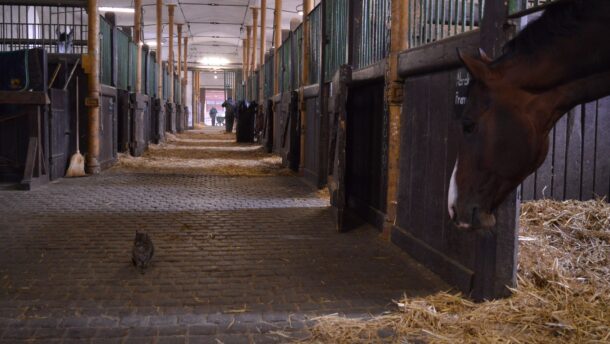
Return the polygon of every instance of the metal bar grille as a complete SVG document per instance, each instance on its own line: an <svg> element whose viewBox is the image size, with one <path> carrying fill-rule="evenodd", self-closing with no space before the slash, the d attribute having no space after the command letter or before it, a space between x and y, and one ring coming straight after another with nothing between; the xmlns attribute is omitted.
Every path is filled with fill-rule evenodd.
<svg viewBox="0 0 610 344"><path fill-rule="evenodd" d="M0 9L0 51L10 51L35 48L43 48L51 53L74 53L81 54L87 52L87 14L84 8L61 5L55 6L23 5L11 5L1 4Z"/></svg>
<svg viewBox="0 0 610 344"><path fill-rule="evenodd" d="M102 17L100 17L100 75L101 83L107 85L112 85L113 59L112 60L113 52L112 44L113 36L113 29L110 23L109 23Z"/></svg>
<svg viewBox="0 0 610 344"><path fill-rule="evenodd" d="M325 34L327 41L324 46L325 52L325 73L324 80L329 81L341 65L347 63L348 18L348 0L330 0L324 2L327 26L326 24Z"/></svg>
<svg viewBox="0 0 610 344"><path fill-rule="evenodd" d="M362 16L361 21L362 25L360 35L361 47L357 52L356 68L362 68L373 64L383 59L387 56L389 40L389 35L390 29L389 25L390 11L390 0L362 0Z"/></svg>
<svg viewBox="0 0 610 344"><path fill-rule="evenodd" d="M408 36L409 46L414 47L426 44L478 28L481 22L483 14L484 0L413 0L409 2L408 12L409 18Z"/></svg>
<svg viewBox="0 0 610 344"><path fill-rule="evenodd" d="M118 29L115 29L115 35L117 52L118 56L117 63L117 70L118 76L117 83L116 87L123 90L129 90L130 83L130 62L129 45L130 41L129 36L125 33ZM111 55L107 55L110 57Z"/></svg>
<svg viewBox="0 0 610 344"><path fill-rule="evenodd" d="M309 73L309 84L317 84L319 81L320 61L321 57L320 45L321 17L321 5L318 5L310 12L309 17L310 28L309 43L310 50Z"/></svg>
<svg viewBox="0 0 610 344"><path fill-rule="evenodd" d="M157 63L155 53L149 51L146 55L147 63L146 62L147 73L144 75L147 75L146 80L146 88L144 88L149 96L153 97L157 97Z"/></svg>
<svg viewBox="0 0 610 344"><path fill-rule="evenodd" d="M274 84L274 55L272 52L266 59L264 67L265 69L265 73L264 94L265 98L269 98L273 96Z"/></svg>
<svg viewBox="0 0 610 344"><path fill-rule="evenodd" d="M236 100L244 100L245 97L244 92L243 75L243 71L244 70L240 69L236 71L235 77L236 93L235 91L236 97L235 101Z"/></svg>
<svg viewBox="0 0 610 344"><path fill-rule="evenodd" d="M230 90L232 90L234 86L233 87L235 80L235 71L225 70L224 73L224 83L225 99L227 99L231 94Z"/></svg>
<svg viewBox="0 0 610 344"><path fill-rule="evenodd" d="M297 89L300 85L302 70L302 59L303 26L304 25L300 24L291 35L292 46L294 49L290 52L293 54L292 61L294 61L294 65L291 71L292 73L291 78L292 76L291 85L291 90Z"/></svg>
<svg viewBox="0 0 610 344"><path fill-rule="evenodd" d="M167 63L163 63L163 81L162 79L163 85L163 100L167 101L169 96L170 84L168 67Z"/></svg>

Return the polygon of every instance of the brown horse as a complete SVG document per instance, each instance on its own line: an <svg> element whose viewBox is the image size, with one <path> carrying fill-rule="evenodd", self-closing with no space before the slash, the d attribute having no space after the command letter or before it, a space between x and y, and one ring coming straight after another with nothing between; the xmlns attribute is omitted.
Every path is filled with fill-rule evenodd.
<svg viewBox="0 0 610 344"><path fill-rule="evenodd" d="M461 118L462 130L458 154L450 183L448 198L448 208L451 217L458 227L467 229L488 228L495 225L494 210L523 180L544 162L548 149L548 134L558 120L572 107L610 94L610 0L572 0L558 2L548 7L540 18L529 25L505 46L502 56L493 61L487 57L482 50L477 58L459 53L464 64L474 79L470 86L468 99Z"/></svg>

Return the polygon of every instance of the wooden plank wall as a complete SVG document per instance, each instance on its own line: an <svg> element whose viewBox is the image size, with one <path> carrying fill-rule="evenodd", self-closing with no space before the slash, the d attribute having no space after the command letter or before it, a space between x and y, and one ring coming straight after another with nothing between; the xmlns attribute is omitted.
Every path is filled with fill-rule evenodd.
<svg viewBox="0 0 610 344"><path fill-rule="evenodd" d="M546 159L542 166L525 180L521 187L521 197L524 201L548 198L559 200L573 199L580 200L586 200L602 197L610 198L610 96L590 103L580 105L573 109L558 122L549 136L549 151Z"/></svg>
<svg viewBox="0 0 610 344"><path fill-rule="evenodd" d="M447 194L450 178L457 154L458 122L455 118L454 104L455 90L452 86L456 83L457 69L444 71L409 77L405 84L405 103L403 107L400 169L400 183L396 224L392 234L392 241L440 275L449 283L457 286L463 291L471 291L477 261L477 234L458 230L452 225L446 208Z"/></svg>

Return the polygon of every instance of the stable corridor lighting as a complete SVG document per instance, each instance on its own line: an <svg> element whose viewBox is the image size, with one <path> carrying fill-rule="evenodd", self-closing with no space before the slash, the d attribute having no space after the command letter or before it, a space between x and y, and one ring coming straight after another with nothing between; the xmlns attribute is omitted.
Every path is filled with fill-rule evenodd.
<svg viewBox="0 0 610 344"><path fill-rule="evenodd" d="M101 12L106 12L125 13L135 13L135 10L132 8L112 7L100 7L97 9Z"/></svg>
<svg viewBox="0 0 610 344"><path fill-rule="evenodd" d="M229 62L226 58L218 57L206 57L201 60L200 59L200 63L206 66L224 66L228 64L229 64Z"/></svg>

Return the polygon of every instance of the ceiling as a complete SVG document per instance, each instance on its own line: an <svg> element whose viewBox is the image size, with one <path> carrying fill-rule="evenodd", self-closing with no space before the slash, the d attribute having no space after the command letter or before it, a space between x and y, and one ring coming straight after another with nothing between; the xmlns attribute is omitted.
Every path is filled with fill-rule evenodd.
<svg viewBox="0 0 610 344"><path fill-rule="evenodd" d="M252 11L250 7L260 7L260 0L182 0L173 2L177 4L174 20L176 24L186 24L183 28L183 35L189 35L189 66L200 66L199 61L205 57L217 57L226 58L230 63L229 68L241 68L242 62L242 40L246 34L245 25L252 25ZM142 0L143 8L144 42L156 41L156 0ZM289 29L291 19L302 19L298 12L302 7L302 0L283 0L282 13L282 29ZM267 49L271 48L273 33L273 19L275 0L267 0L266 37ZM115 7L133 7L133 0L100 0L100 6ZM116 13L117 24L121 26L133 26L133 14L126 14ZM163 36L166 43L169 36L167 7L164 5L163 22ZM163 59L167 59L168 43L163 44ZM174 46L177 55L177 43L175 37ZM177 38L177 29L173 33ZM315 0L316 5L320 0Z"/></svg>

